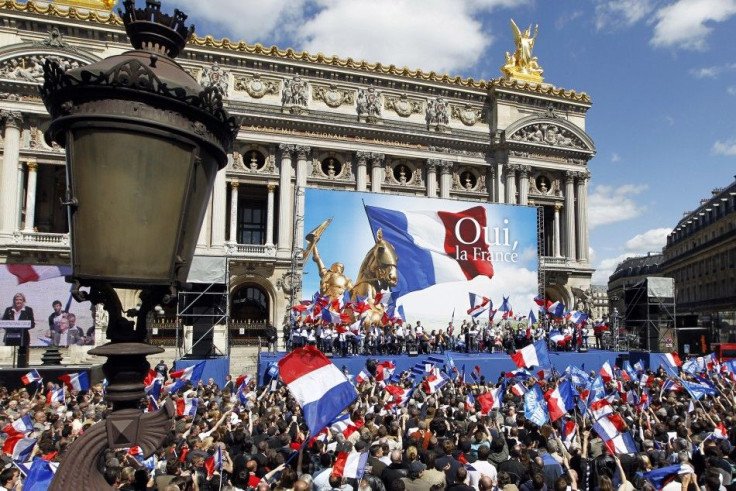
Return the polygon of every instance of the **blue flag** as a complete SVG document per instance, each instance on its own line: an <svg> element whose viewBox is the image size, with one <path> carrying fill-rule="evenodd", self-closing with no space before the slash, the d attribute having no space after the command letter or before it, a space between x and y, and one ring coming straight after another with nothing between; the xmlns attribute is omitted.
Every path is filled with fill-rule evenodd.
<svg viewBox="0 0 736 491"><path fill-rule="evenodd" d="M657 489L662 489L667 479L680 473L682 467L680 464L674 465L660 468L647 472L642 475L644 479L648 481Z"/></svg>
<svg viewBox="0 0 736 491"><path fill-rule="evenodd" d="M544 397L539 386L535 384L524 396L524 416L530 421L540 426L546 423L549 419L547 405L544 400Z"/></svg>
<svg viewBox="0 0 736 491"><path fill-rule="evenodd" d="M717 390L706 385L684 381L685 380L680 380L680 382L683 386L693 398L693 399L698 400L702 399L706 395L714 396L719 394Z"/></svg>
<svg viewBox="0 0 736 491"><path fill-rule="evenodd" d="M29 490L44 490L49 488L54 475L54 470L49 462L37 456L33 461L23 486L24 489Z"/></svg>

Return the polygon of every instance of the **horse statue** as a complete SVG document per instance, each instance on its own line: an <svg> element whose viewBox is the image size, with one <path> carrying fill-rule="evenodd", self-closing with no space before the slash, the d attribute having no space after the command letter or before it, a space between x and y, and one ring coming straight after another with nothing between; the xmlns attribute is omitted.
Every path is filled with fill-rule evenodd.
<svg viewBox="0 0 736 491"><path fill-rule="evenodd" d="M360 267L358 275L351 292L351 301L356 302L358 298L364 299L371 307L367 314L363 323L365 327L381 324L381 320L385 311L383 304L374 304L377 293L398 286L398 274L397 267L398 257L392 244L383 238L382 229L377 229L375 245L368 251ZM358 315L353 315L357 319Z"/></svg>

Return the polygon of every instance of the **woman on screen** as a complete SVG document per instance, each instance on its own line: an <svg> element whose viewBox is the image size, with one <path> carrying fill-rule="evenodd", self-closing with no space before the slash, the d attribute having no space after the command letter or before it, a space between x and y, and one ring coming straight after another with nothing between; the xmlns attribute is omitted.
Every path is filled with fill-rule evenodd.
<svg viewBox="0 0 736 491"><path fill-rule="evenodd" d="M29 329L14 329L6 329L3 338L4 345L9 346L20 346L18 358L18 367L28 367L28 355L30 340ZM35 323L33 311L30 307L26 306L26 298L24 294L19 292L14 295L13 300L13 305L5 309L2 320L13 321L31 321L31 329L35 327Z"/></svg>

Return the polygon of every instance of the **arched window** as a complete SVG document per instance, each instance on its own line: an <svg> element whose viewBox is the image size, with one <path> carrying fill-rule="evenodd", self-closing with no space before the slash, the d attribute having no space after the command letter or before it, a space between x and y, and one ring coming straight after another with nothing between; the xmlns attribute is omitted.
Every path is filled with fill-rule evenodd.
<svg viewBox="0 0 736 491"><path fill-rule="evenodd" d="M257 286L253 285L243 285L234 292L231 299L231 309L230 318L234 321L266 322L269 317L269 296L264 290Z"/></svg>

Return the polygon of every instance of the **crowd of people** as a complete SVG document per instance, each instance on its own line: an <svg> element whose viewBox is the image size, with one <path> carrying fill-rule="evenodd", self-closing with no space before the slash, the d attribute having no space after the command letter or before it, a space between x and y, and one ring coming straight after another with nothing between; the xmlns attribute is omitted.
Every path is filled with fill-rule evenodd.
<svg viewBox="0 0 736 491"><path fill-rule="evenodd" d="M470 383L449 364L431 366L426 374L396 373L389 379L377 375L374 364L367 365L368 378L351 375L358 397L345 411L343 419L316 435L309 434L300 407L286 385L266 379L257 384L254 378L237 388L230 376L221 388L212 380L191 382L167 398L199 401L196 410L177 416L169 435L149 460L134 450L109 451L100 461L100 470L114 489L171 491L188 490L327 490L360 491L443 490L460 491L601 490L735 490L736 486L736 401L731 372L709 363L700 374L678 373L676 377L664 370L615 371L596 400L605 402L624 424L620 429L635 441L635 453L619 453L593 428L599 405L592 405L589 393L599 374L577 371L534 375L526 370L479 378ZM3 444L8 443L11 423L30 417L33 424L27 435L37 440L26 462L38 457L51 462L62 462L69 445L92 425L99 424L110 410L103 397L104 387L99 383L87 391L68 391L63 401L51 402L46 393L55 390L55 382L48 381L42 386L10 391L0 387L0 422L3 426ZM550 416L542 425L531 422L522 392L539 387L546 395L565 382L574 382L576 407L557 419ZM6 454L0 477L0 489L22 489L24 476L19 465ZM339 460L344 453L365 455L363 470L350 479ZM681 386L698 376L715 389L697 401ZM440 372L447 382L439 388L428 383ZM222 457L213 465L214 455Z"/></svg>
<svg viewBox="0 0 736 491"><path fill-rule="evenodd" d="M399 355L410 352L422 354L438 353L443 354L446 350L464 352L506 352L522 348L541 339L548 340L550 350L575 351L588 348L591 331L586 323L552 322L540 322L531 326L524 322L505 320L495 323L480 323L464 320L457 329L451 321L445 329L426 329L419 320L415 325L392 322L382 326L374 325L356 333L335 324L309 323L297 319L284 327L284 340L288 350L312 344L324 352L331 352L341 356L356 355ZM594 340L596 348L600 348L600 331L596 331Z"/></svg>

